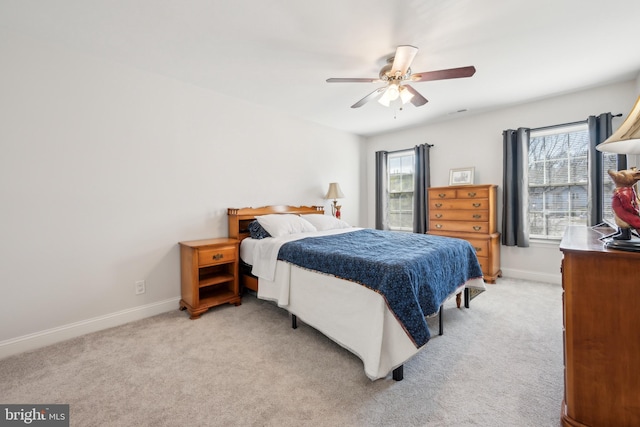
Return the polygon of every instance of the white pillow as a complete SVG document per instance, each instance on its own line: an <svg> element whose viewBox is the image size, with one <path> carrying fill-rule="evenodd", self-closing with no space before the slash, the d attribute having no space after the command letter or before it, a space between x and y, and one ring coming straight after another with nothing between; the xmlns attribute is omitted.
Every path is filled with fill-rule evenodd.
<svg viewBox="0 0 640 427"><path fill-rule="evenodd" d="M292 234L317 231L317 229L309 222L297 215L291 214L271 214L267 215L259 216L255 218L261 226L273 237L277 237Z"/></svg>
<svg viewBox="0 0 640 427"><path fill-rule="evenodd" d="M331 230L335 229L350 228L350 225L344 221L329 215L317 214L308 214L301 216L310 223L319 231Z"/></svg>

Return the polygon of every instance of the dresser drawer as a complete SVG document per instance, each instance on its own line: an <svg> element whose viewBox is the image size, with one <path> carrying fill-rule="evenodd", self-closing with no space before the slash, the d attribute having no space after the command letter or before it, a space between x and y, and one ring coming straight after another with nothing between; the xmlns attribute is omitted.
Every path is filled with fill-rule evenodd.
<svg viewBox="0 0 640 427"><path fill-rule="evenodd" d="M450 221L489 221L490 218L488 210L439 210L435 209L429 211L429 216L431 220Z"/></svg>
<svg viewBox="0 0 640 427"><path fill-rule="evenodd" d="M436 190L431 190L428 192L429 198L430 200L443 199L455 199L456 197L456 190L454 189L445 189L439 188Z"/></svg>
<svg viewBox="0 0 640 427"><path fill-rule="evenodd" d="M484 275L488 275L489 273L489 268L488 266L490 265L488 257L477 256L478 261L480 265L482 271Z"/></svg>
<svg viewBox="0 0 640 427"><path fill-rule="evenodd" d="M475 250L478 257L488 257L490 252L490 247L488 239L471 239L467 238L466 240L473 246Z"/></svg>
<svg viewBox="0 0 640 427"><path fill-rule="evenodd" d="M488 199L453 199L429 200L429 208L432 209L457 210L489 210L490 208Z"/></svg>
<svg viewBox="0 0 640 427"><path fill-rule="evenodd" d="M447 221L429 220L429 229L437 231L448 231L463 232L474 233L487 234L489 229L489 222L477 222L455 221Z"/></svg>
<svg viewBox="0 0 640 427"><path fill-rule="evenodd" d="M236 259L236 248L232 246L230 247L226 247L207 249L200 249L198 252L198 265L199 267L225 263L234 262Z"/></svg>
<svg viewBox="0 0 640 427"><path fill-rule="evenodd" d="M456 198L463 199L489 199L489 188L470 188L468 189L456 189Z"/></svg>

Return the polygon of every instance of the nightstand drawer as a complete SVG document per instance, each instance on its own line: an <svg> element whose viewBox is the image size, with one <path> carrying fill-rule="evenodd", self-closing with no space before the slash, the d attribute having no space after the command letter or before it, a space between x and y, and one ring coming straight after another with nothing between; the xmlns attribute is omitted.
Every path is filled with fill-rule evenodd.
<svg viewBox="0 0 640 427"><path fill-rule="evenodd" d="M202 267L203 266L213 265L217 264L233 262L236 260L236 247L220 247L222 248L200 249L198 252L198 266Z"/></svg>

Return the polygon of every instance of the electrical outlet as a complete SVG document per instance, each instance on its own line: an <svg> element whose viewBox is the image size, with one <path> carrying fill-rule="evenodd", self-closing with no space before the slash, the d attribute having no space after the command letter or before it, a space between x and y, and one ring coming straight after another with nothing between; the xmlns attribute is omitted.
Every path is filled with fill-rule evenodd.
<svg viewBox="0 0 640 427"><path fill-rule="evenodd" d="M135 282L135 291L136 295L144 294L146 289L146 284L144 280L140 280Z"/></svg>

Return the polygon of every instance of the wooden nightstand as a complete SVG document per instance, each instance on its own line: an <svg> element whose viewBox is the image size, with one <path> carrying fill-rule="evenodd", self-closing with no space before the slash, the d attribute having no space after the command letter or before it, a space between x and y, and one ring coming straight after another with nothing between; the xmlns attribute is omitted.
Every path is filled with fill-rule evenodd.
<svg viewBox="0 0 640 427"><path fill-rule="evenodd" d="M225 238L210 239L180 242L181 272L181 294L180 309L188 311L191 319L196 319L211 307L227 303L233 304L237 306L241 304L241 298L239 294L238 275L238 240Z"/></svg>

